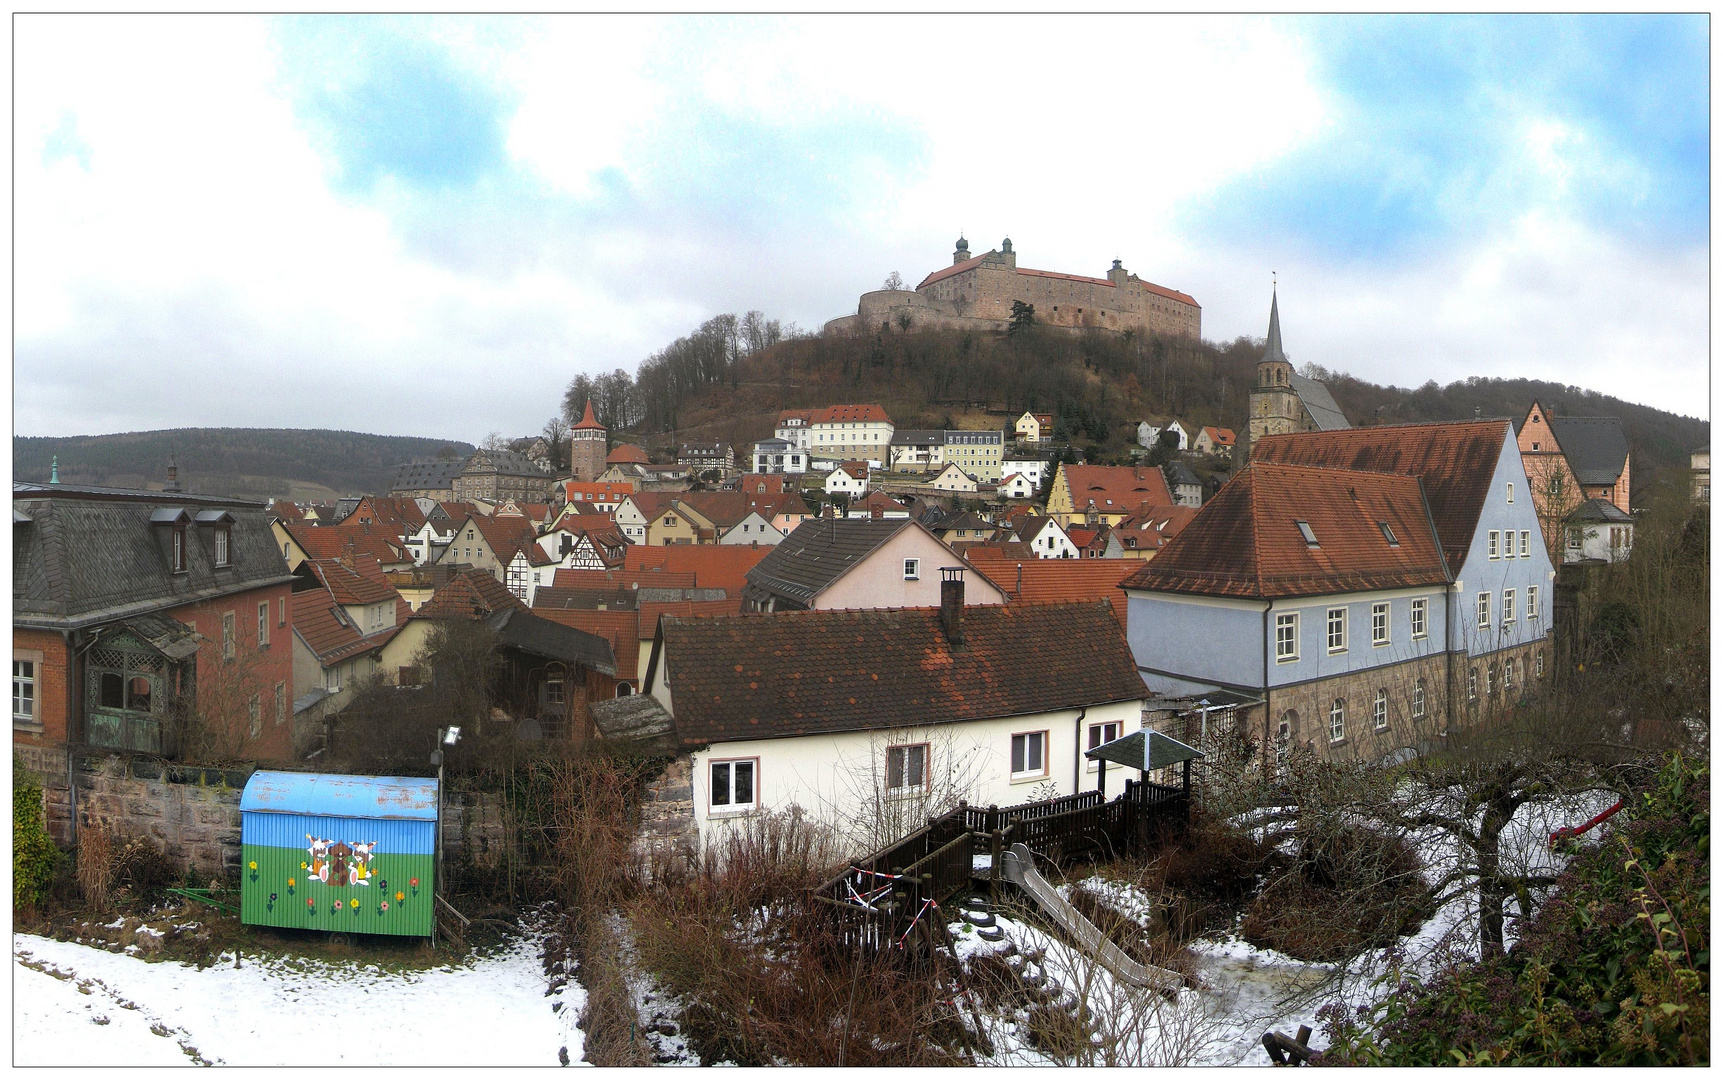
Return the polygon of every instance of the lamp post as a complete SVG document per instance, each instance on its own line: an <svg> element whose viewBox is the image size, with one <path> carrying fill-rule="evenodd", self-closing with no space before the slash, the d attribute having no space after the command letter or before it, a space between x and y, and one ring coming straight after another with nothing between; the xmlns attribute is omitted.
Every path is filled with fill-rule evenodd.
<svg viewBox="0 0 1723 1080"><path fill-rule="evenodd" d="M435 899L441 892L443 880L443 814L444 746L456 745L460 736L460 728L456 725L438 731L438 747L431 756L431 761L438 769L435 848L435 878L433 890L433 910ZM434 940L435 916L433 912L433 944Z"/></svg>

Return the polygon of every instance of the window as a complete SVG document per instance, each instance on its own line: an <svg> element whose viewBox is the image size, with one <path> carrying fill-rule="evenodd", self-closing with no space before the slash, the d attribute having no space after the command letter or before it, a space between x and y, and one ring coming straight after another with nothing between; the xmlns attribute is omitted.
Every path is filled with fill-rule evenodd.
<svg viewBox="0 0 1723 1080"><path fill-rule="evenodd" d="M1560 473L1553 473L1549 476L1548 483L1548 491L1551 496L1560 496L1562 488L1562 479Z"/></svg>
<svg viewBox="0 0 1723 1080"><path fill-rule="evenodd" d="M1389 621L1390 603L1384 602L1372 604L1372 643L1376 646L1381 646L1389 644Z"/></svg>
<svg viewBox="0 0 1723 1080"><path fill-rule="evenodd" d="M1541 679L1544 674L1544 654L1541 649L1536 652L1535 667L1535 676Z"/></svg>
<svg viewBox="0 0 1723 1080"><path fill-rule="evenodd" d="M1012 735L1011 743L1011 771L1013 779L1024 777L1045 775L1047 768L1045 751L1046 731Z"/></svg>
<svg viewBox="0 0 1723 1080"><path fill-rule="evenodd" d="M545 700L548 705L562 705L564 701L564 679L560 676L550 676L545 683Z"/></svg>
<svg viewBox="0 0 1723 1080"><path fill-rule="evenodd" d="M36 717L35 710L36 690L34 661L15 659L13 663L13 681L12 685L13 713L15 720L34 721Z"/></svg>
<svg viewBox="0 0 1723 1080"><path fill-rule="evenodd" d="M888 747L886 757L886 786L889 793L904 793L925 790L927 786L927 766L928 744L915 744L911 745Z"/></svg>
<svg viewBox="0 0 1723 1080"><path fill-rule="evenodd" d="M1500 530L1490 530L1488 533L1488 558L1492 559L1496 559L1500 558Z"/></svg>
<svg viewBox="0 0 1723 1080"><path fill-rule="evenodd" d="M1374 729L1378 731L1386 730L1388 723L1388 691L1384 688L1379 688L1374 699L1372 715Z"/></svg>
<svg viewBox="0 0 1723 1080"><path fill-rule="evenodd" d="M248 708L250 729L250 737L256 740L261 734L262 730L260 698L255 694L250 697Z"/></svg>
<svg viewBox="0 0 1723 1080"><path fill-rule="evenodd" d="M1275 637L1276 660L1281 663L1297 661L1298 657L1298 613L1289 613L1276 615Z"/></svg>
<svg viewBox="0 0 1723 1080"><path fill-rule="evenodd" d="M284 627L286 623L287 616L286 611L287 610L286 597L285 596L277 598L277 626Z"/></svg>
<svg viewBox="0 0 1723 1080"><path fill-rule="evenodd" d="M1412 600L1410 613L1411 633L1413 638L1424 638L1427 634L1427 598L1420 597Z"/></svg>
<svg viewBox="0 0 1723 1080"><path fill-rule="evenodd" d="M284 722L286 715L285 683L278 682L275 687L275 724Z"/></svg>
<svg viewBox="0 0 1723 1080"><path fill-rule="evenodd" d="M1306 520L1297 520L1296 524L1308 547L1317 549L1320 545L1311 527Z"/></svg>
<svg viewBox="0 0 1723 1080"><path fill-rule="evenodd" d="M182 573L187 571L185 533L183 526L175 526L172 532L172 567L174 573Z"/></svg>
<svg viewBox="0 0 1723 1080"><path fill-rule="evenodd" d="M1572 550L1579 550L1583 548L1584 538L1584 529L1579 526L1571 526L1567 529L1566 538L1567 547Z"/></svg>
<svg viewBox="0 0 1723 1080"><path fill-rule="evenodd" d="M1514 503L1514 483L1510 481L1506 485L1506 502L1510 504Z"/></svg>
<svg viewBox="0 0 1723 1080"><path fill-rule="evenodd" d="M338 664L336 666L326 669L325 675L326 681L326 688L330 694L339 693L341 688L340 673L340 668Z"/></svg>
<svg viewBox="0 0 1723 1080"><path fill-rule="evenodd" d="M907 581L912 581L919 580L919 559L913 558L907 558L903 560L903 579Z"/></svg>
<svg viewBox="0 0 1723 1080"><path fill-rule="evenodd" d="M1519 554L1521 558L1531 558L1531 550L1529 540L1530 530L1520 530Z"/></svg>
<svg viewBox="0 0 1723 1080"><path fill-rule="evenodd" d="M1515 534L1513 530L1507 530L1504 535L1504 557L1510 559L1515 558L1515 547L1514 540Z"/></svg>
<svg viewBox="0 0 1723 1080"><path fill-rule="evenodd" d="M1516 589L1507 589L1503 591L1502 614L1502 622L1504 626L1516 621Z"/></svg>
<svg viewBox="0 0 1723 1080"><path fill-rule="evenodd" d="M1491 595L1488 591L1477 594L1477 624L1479 629L1488 629L1490 625L1490 601Z"/></svg>
<svg viewBox="0 0 1723 1080"><path fill-rule="evenodd" d="M257 636L260 647L269 645L269 605L266 601L258 605L257 626L258 630Z"/></svg>
<svg viewBox="0 0 1723 1080"><path fill-rule="evenodd" d="M1475 702L1477 699L1477 669L1475 666L1468 669L1467 680L1467 697L1468 701Z"/></svg>
<svg viewBox="0 0 1723 1080"><path fill-rule="evenodd" d="M229 557L230 539L229 530L225 527L217 527L214 531L214 545L215 549L214 562L217 567L224 567L229 565Z"/></svg>
<svg viewBox="0 0 1723 1080"><path fill-rule="evenodd" d="M1377 522L1386 540L1390 547L1400 547L1399 542L1391 527L1388 522Z"/></svg>
<svg viewBox="0 0 1723 1080"><path fill-rule="evenodd" d="M1411 698L1411 714L1414 719L1422 719L1425 715L1426 703L1424 682L1421 678L1414 687Z"/></svg>
<svg viewBox="0 0 1723 1080"><path fill-rule="evenodd" d="M235 658L236 646L235 617L234 612L227 612L222 614L222 654L224 660L231 660Z"/></svg>
<svg viewBox="0 0 1723 1080"><path fill-rule="evenodd" d="M1347 648L1346 637L1347 608L1330 608L1327 613L1327 648L1330 653L1342 652Z"/></svg>
<svg viewBox="0 0 1723 1080"><path fill-rule="evenodd" d="M752 808L757 805L757 789L756 778L758 758L726 761L715 761L710 763L710 807L731 810Z"/></svg>
<svg viewBox="0 0 1723 1080"><path fill-rule="evenodd" d="M1091 724L1088 728L1087 749L1091 750L1121 738L1122 726L1119 722L1107 722L1099 724ZM1099 763L1090 759L1087 764L1087 771L1096 771Z"/></svg>
<svg viewBox="0 0 1723 1080"><path fill-rule="evenodd" d="M1484 675L1484 692L1486 696L1492 696L1494 692L1495 676L1495 667L1493 663L1485 666Z"/></svg>
<svg viewBox="0 0 1723 1080"><path fill-rule="evenodd" d="M1343 698L1336 698L1331 706L1330 713L1330 742L1338 742L1344 739L1345 705Z"/></svg>
<svg viewBox="0 0 1723 1080"><path fill-rule="evenodd" d="M1513 658L1510 658L1504 662L1503 675L1503 687L1504 693L1511 693L1514 682L1515 668L1515 662Z"/></svg>

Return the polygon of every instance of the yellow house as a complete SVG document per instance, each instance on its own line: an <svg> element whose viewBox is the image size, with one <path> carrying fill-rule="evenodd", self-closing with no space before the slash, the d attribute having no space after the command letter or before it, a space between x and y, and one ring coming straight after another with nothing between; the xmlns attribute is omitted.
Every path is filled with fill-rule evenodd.
<svg viewBox="0 0 1723 1080"><path fill-rule="evenodd" d="M1149 467L1074 465L1062 464L1055 475L1049 494L1047 513L1064 528L1074 524L1103 524L1114 526L1145 504L1153 506L1173 506L1174 501L1161 470Z"/></svg>

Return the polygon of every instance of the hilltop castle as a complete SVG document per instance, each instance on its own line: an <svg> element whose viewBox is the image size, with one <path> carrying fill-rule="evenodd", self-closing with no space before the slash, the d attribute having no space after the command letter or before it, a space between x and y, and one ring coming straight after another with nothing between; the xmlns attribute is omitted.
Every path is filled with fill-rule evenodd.
<svg viewBox="0 0 1723 1080"><path fill-rule="evenodd" d="M1009 237L1000 248L972 258L966 240L959 237L951 265L928 275L913 290L887 289L862 294L857 313L830 320L823 329L826 334L864 333L890 329L1007 328L1015 300L1033 305L1036 323L1074 329L1099 329L1201 337L1201 308L1191 296L1141 279L1125 270L1118 259L1103 279L1019 267Z"/></svg>

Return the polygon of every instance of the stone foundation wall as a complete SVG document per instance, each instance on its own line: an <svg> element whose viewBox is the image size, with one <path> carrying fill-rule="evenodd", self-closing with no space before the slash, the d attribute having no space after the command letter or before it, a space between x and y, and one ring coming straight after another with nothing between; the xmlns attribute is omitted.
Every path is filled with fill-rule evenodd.
<svg viewBox="0 0 1723 1080"><path fill-rule="evenodd" d="M698 832L694 817L691 757L685 754L675 758L658 778L646 785L641 804L641 817L634 839L633 852L641 868L649 874L653 865L668 860L692 861L698 853Z"/></svg>
<svg viewBox="0 0 1723 1080"><path fill-rule="evenodd" d="M94 753L75 753L73 763L77 793L77 829L105 828L119 841L145 836L155 841L176 865L200 878L238 877L241 859L240 796L251 770L247 768L227 770L174 765L156 759Z"/></svg>
<svg viewBox="0 0 1723 1080"><path fill-rule="evenodd" d="M492 870L500 865L506 849L507 837L504 822L502 794L494 792L464 792L451 790L445 792L442 829L445 862L452 864L468 860L478 869Z"/></svg>

